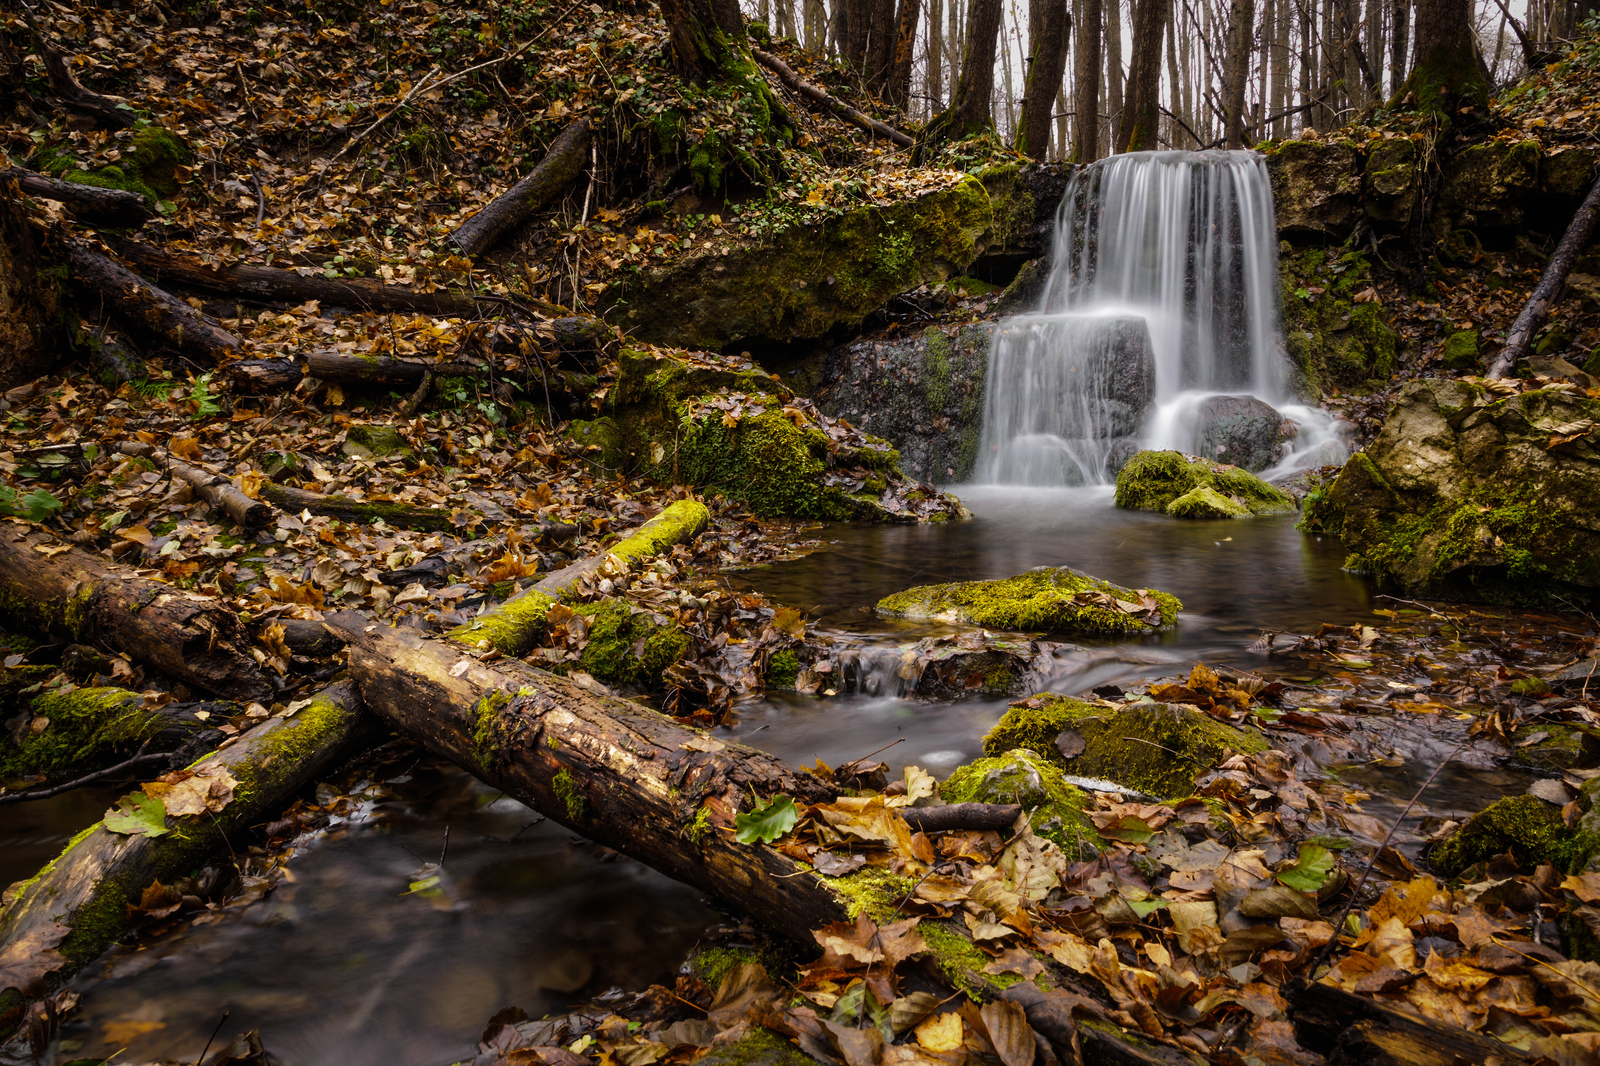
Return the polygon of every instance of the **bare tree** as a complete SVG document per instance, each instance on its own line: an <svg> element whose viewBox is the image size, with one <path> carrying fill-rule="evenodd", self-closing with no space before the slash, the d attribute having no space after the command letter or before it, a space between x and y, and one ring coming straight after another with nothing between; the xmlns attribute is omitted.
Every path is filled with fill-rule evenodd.
<svg viewBox="0 0 1600 1066"><path fill-rule="evenodd" d="M1068 0L1030 0L1028 18L1031 53L1022 104L1022 116L1016 142L1016 149L1036 159L1046 159L1050 144L1051 112L1062 85L1066 64L1071 28Z"/></svg>
<svg viewBox="0 0 1600 1066"><path fill-rule="evenodd" d="M910 108L910 92L917 26L920 16L920 0L900 0L892 60L888 73L884 96L888 101L903 112Z"/></svg>
<svg viewBox="0 0 1600 1066"><path fill-rule="evenodd" d="M930 122L924 134L924 148L971 136L993 126L991 112L993 97L996 46L1002 20L1002 0L970 0L967 13L967 33L962 55L961 70L949 106Z"/></svg>
<svg viewBox="0 0 1600 1066"><path fill-rule="evenodd" d="M1171 0L1139 0L1133 15L1132 46L1126 97L1118 126L1117 143L1120 151L1141 151L1156 148L1159 113L1159 95L1164 26L1169 14Z"/></svg>
<svg viewBox="0 0 1600 1066"><path fill-rule="evenodd" d="M1416 45L1412 71L1402 86L1402 95L1410 98L1418 109L1450 116L1462 102L1487 102L1487 84L1472 34L1470 0L1416 0Z"/></svg>
<svg viewBox="0 0 1600 1066"><path fill-rule="evenodd" d="M1079 162L1088 163L1100 158L1100 124L1099 120L1102 31L1101 20L1101 0L1081 0L1081 18L1078 28L1078 42L1075 67L1075 139L1073 155Z"/></svg>
<svg viewBox="0 0 1600 1066"><path fill-rule="evenodd" d="M1243 148L1244 144L1244 107L1254 30L1254 0L1231 0L1222 81L1223 108L1225 125L1224 138L1226 146L1231 149Z"/></svg>

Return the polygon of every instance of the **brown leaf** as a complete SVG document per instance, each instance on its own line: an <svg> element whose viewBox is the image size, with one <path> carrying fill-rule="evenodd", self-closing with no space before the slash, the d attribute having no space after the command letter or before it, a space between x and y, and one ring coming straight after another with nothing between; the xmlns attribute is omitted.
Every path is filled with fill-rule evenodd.
<svg viewBox="0 0 1600 1066"><path fill-rule="evenodd" d="M1018 1004L1003 1000L995 1000L983 1005L980 1013L992 1044L1006 1066L1032 1066L1037 1049L1032 1029L1028 1025L1023 1008Z"/></svg>
<svg viewBox="0 0 1600 1066"><path fill-rule="evenodd" d="M50 921L36 925L21 934L11 937L0 952L0 989L15 988L25 993L36 991L39 982L50 973L66 965L66 959L55 949L71 930L59 922Z"/></svg>

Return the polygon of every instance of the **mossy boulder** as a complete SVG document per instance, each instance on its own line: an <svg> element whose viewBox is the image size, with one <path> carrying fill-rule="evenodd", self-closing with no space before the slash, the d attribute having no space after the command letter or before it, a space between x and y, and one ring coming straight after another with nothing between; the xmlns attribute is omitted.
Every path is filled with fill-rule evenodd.
<svg viewBox="0 0 1600 1066"><path fill-rule="evenodd" d="M684 353L634 348L622 350L614 406L630 468L656 481L697 486L745 503L755 514L831 520L894 521L940 521L969 516L957 499L906 478L899 469L899 454L889 442L823 416L810 402L799 400L763 370L704 353Z"/></svg>
<svg viewBox="0 0 1600 1066"><path fill-rule="evenodd" d="M1261 735L1233 727L1188 706L1148 702L1114 705L1092 703L1046 693L1014 704L984 738L985 752L992 755L1022 746L1041 753L1071 774L1109 780L1152 796L1166 798L1192 794L1196 777L1216 767L1231 754L1259 752L1269 747ZM1073 732L1083 743L1062 744L1062 735ZM1078 751L1068 758L1062 749Z"/></svg>
<svg viewBox="0 0 1600 1066"><path fill-rule="evenodd" d="M1173 517L1199 519L1221 519L1249 517L1253 514L1249 508L1218 492L1208 485L1203 485L1188 492L1172 501L1164 510Z"/></svg>
<svg viewBox="0 0 1600 1066"><path fill-rule="evenodd" d="M1500 799L1468 820L1453 835L1436 845L1429 854L1429 862L1446 876L1454 876L1471 867L1509 852L1523 871L1531 871L1541 864L1552 863L1563 871L1574 872L1582 867L1600 843L1600 836L1583 829L1568 829L1563 820L1560 807L1529 795Z"/></svg>
<svg viewBox="0 0 1600 1066"><path fill-rule="evenodd" d="M117 134L121 155L116 163L84 172L72 156L50 147L40 147L36 157L36 168L58 178L78 184L136 192L155 202L172 199L184 182L185 169L194 161L193 152L182 138L159 126L146 126Z"/></svg>
<svg viewBox="0 0 1600 1066"><path fill-rule="evenodd" d="M1129 509L1167 512L1179 500L1199 489L1208 488L1250 515L1291 512L1298 508L1294 499L1251 473L1236 467L1175 451L1141 451L1128 460L1116 476L1116 506ZM1190 508L1199 507L1204 500L1197 498L1184 506Z"/></svg>
<svg viewBox="0 0 1600 1066"><path fill-rule="evenodd" d="M1351 554L1346 567L1374 574L1414 595L1570 610L1593 602L1600 591L1600 446L1582 430L1586 419L1600 422L1600 402L1569 391L1541 389L1501 396L1471 382L1433 379L1409 383L1401 390L1376 441L1351 457L1325 493L1308 507L1304 525L1310 530L1337 534Z"/></svg>
<svg viewBox="0 0 1600 1066"><path fill-rule="evenodd" d="M346 433L346 438L341 447L342 454L354 458L378 458L399 457L414 461L414 452L395 426L380 424L356 424L350 426Z"/></svg>
<svg viewBox="0 0 1600 1066"><path fill-rule="evenodd" d="M1399 340L1380 301L1373 298L1371 264L1362 253L1351 252L1335 257L1320 248L1297 251L1283 244L1279 259L1285 341L1303 392L1314 397L1336 390L1364 389L1388 381L1396 368Z"/></svg>
<svg viewBox="0 0 1600 1066"><path fill-rule="evenodd" d="M606 416L591 420L574 420L567 425L567 436L584 451L586 464L592 473L599 475L616 475L626 464L627 458L624 434L614 418Z"/></svg>
<svg viewBox="0 0 1600 1066"><path fill-rule="evenodd" d="M1277 224L1280 233L1341 239L1348 235L1360 214L1362 185L1361 158L1358 150L1352 143L1295 140L1276 143L1267 147L1268 169L1272 184Z"/></svg>
<svg viewBox="0 0 1600 1066"><path fill-rule="evenodd" d="M1410 139L1381 140L1368 149L1363 170L1363 207L1368 218L1400 229L1409 223L1416 203L1417 149Z"/></svg>
<svg viewBox="0 0 1600 1066"><path fill-rule="evenodd" d="M1464 374L1476 373L1482 369L1480 350L1480 336L1477 330L1454 332L1447 336L1439 351L1440 360L1447 369Z"/></svg>
<svg viewBox="0 0 1600 1066"><path fill-rule="evenodd" d="M1440 232L1463 228L1470 229L1480 237L1513 232L1525 223L1531 201L1538 190L1542 151L1538 140L1528 139L1514 142L1491 141L1468 146L1453 157L1443 173L1431 220L1433 227Z"/></svg>
<svg viewBox="0 0 1600 1066"><path fill-rule="evenodd" d="M1070 855L1078 853L1080 843L1098 844L1100 839L1083 812L1086 795L1067 781L1062 770L1035 750L1017 749L994 754L958 768L940 787L940 797L947 803L973 802L1020 805L1033 813L1029 824L1033 832L1054 842Z"/></svg>
<svg viewBox="0 0 1600 1066"><path fill-rule="evenodd" d="M661 688L664 672L681 658L692 644L692 637L676 623L647 611L637 610L620 600L604 599L576 607L573 612L587 622L587 641L579 654L578 665L594 677L611 684L633 684L652 689Z"/></svg>
<svg viewBox="0 0 1600 1066"><path fill-rule="evenodd" d="M979 626L993 629L1094 635L1149 632L1172 626L1182 605L1175 597L1153 590L1131 590L1066 567L1038 567L1016 577L991 581L976 581L914 587L879 600L875 610L883 616Z"/></svg>

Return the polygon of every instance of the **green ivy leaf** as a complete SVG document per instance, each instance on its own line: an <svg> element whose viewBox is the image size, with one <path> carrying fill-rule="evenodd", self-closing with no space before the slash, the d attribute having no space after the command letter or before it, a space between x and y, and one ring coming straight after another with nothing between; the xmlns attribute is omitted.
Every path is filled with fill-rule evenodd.
<svg viewBox="0 0 1600 1066"><path fill-rule="evenodd" d="M1297 860L1277 872L1276 876L1278 881L1288 887L1306 892L1315 892L1323 886L1335 864L1335 857L1333 853L1320 845L1309 843L1301 843Z"/></svg>
<svg viewBox="0 0 1600 1066"><path fill-rule="evenodd" d="M164 835L169 831L165 825L166 811L161 799L151 798L140 792L135 792L121 798L115 808L107 811L103 823L109 831L126 835L142 835L152 838Z"/></svg>
<svg viewBox="0 0 1600 1066"><path fill-rule="evenodd" d="M768 803L735 817L736 839L743 844L753 844L757 842L771 843L791 830L798 821L799 812L792 798L785 795L774 796Z"/></svg>

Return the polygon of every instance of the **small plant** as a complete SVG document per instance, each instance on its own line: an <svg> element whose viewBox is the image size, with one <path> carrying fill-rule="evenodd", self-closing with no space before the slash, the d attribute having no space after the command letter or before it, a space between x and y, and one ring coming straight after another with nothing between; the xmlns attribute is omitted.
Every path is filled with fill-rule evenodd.
<svg viewBox="0 0 1600 1066"><path fill-rule="evenodd" d="M6 486L0 486L0 515L22 517L35 522L42 522L64 509L64 503L51 493L43 489L37 489L26 495L19 495L16 490Z"/></svg>

